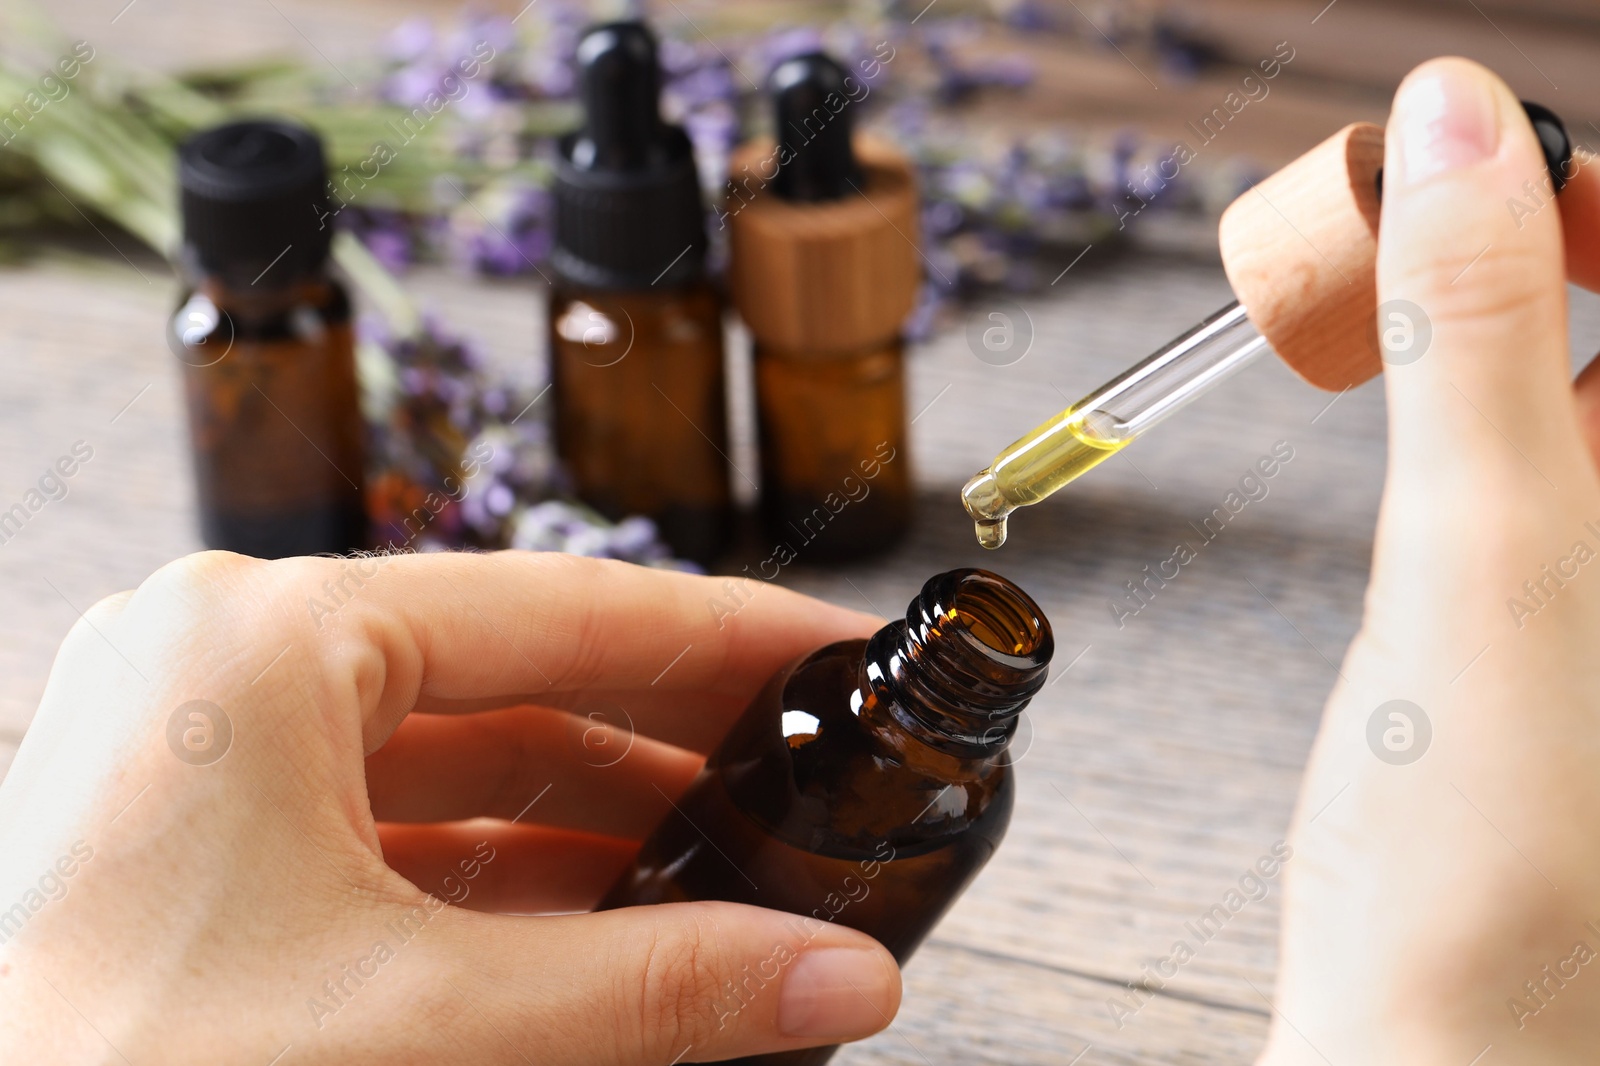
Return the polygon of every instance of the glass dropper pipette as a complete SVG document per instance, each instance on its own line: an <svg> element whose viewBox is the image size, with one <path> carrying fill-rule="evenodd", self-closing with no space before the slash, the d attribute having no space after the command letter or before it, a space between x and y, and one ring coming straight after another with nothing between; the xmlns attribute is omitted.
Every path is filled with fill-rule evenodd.
<svg viewBox="0 0 1600 1066"><path fill-rule="evenodd" d="M1006 541L1008 516L1018 508L1037 503L1112 456L1156 424L1273 348L1306 381L1334 392L1358 384L1382 371L1376 343L1373 267L1384 138L1379 127L1359 123L1345 128L1236 200L1224 215L1218 232L1225 267L1235 291L1259 313L1255 322L1237 300L1003 449L986 468L966 483L961 496L984 548L998 548ZM1545 158L1553 192L1559 192L1573 172L1571 143L1560 117L1541 105L1522 101Z"/></svg>
<svg viewBox="0 0 1600 1066"><path fill-rule="evenodd" d="M1235 301L1130 369L1042 423L1001 451L989 467L968 481L962 492L964 506L975 521L978 539L985 548L999 548L1006 540L1008 514L1018 508L1039 502L1116 453L1141 434L1250 363L1270 346L1248 317L1242 305Z"/></svg>

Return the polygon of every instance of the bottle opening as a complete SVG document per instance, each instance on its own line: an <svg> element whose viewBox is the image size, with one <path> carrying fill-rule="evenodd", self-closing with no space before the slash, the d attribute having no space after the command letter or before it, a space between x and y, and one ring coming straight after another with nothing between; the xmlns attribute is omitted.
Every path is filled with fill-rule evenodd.
<svg viewBox="0 0 1600 1066"><path fill-rule="evenodd" d="M863 678L879 693L893 717L931 747L963 757L991 755L1004 749L1015 727L1016 717L1045 683L1054 646L1049 622L1037 604L1012 582L987 570L965 568L934 575L911 602L904 621L887 624L868 643Z"/></svg>
<svg viewBox="0 0 1600 1066"><path fill-rule="evenodd" d="M1041 609L1013 583L987 571L975 569L957 572L946 617L974 641L991 657L1015 667L1038 666L1048 661L1053 650L1049 625Z"/></svg>

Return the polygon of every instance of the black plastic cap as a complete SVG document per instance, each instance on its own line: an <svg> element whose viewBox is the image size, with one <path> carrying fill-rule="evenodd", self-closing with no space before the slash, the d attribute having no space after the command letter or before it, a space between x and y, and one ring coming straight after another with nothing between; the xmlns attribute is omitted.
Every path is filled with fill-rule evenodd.
<svg viewBox="0 0 1600 1066"><path fill-rule="evenodd" d="M815 202L837 199L859 191L861 172L852 148L852 116L845 70L828 55L818 52L794 57L778 65L768 80L775 107L775 136L780 146L778 171L773 182L774 191L786 201Z"/></svg>
<svg viewBox="0 0 1600 1066"><path fill-rule="evenodd" d="M328 208L326 164L320 139L309 129L281 121L253 120L226 124L193 134L178 150L181 210L186 250L199 270L239 286L280 287L320 270L328 258L333 228L327 224Z"/></svg>
<svg viewBox="0 0 1600 1066"><path fill-rule="evenodd" d="M655 38L641 22L615 22L590 27L579 42L576 59L584 126L562 137L555 184L555 235L551 264L565 280L588 288L633 289L684 284L703 275L706 244L704 212L691 142L681 128L662 122L659 112L660 73Z"/></svg>
<svg viewBox="0 0 1600 1066"><path fill-rule="evenodd" d="M1534 102L1522 100L1521 104L1538 138L1547 169L1552 179L1554 190L1558 192L1564 188L1572 171L1572 145L1563 121L1552 110ZM1383 168L1379 167L1375 175L1374 182L1377 193L1381 201L1383 190Z"/></svg>
<svg viewBox="0 0 1600 1066"><path fill-rule="evenodd" d="M1524 100L1522 104L1538 138L1545 161L1557 191L1564 187L1571 172L1572 158L1572 146L1563 122L1554 112L1540 104Z"/></svg>

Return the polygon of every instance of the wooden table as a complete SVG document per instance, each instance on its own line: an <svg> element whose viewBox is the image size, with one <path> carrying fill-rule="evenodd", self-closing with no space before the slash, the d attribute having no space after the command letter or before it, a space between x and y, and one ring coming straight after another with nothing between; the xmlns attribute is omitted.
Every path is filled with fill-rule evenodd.
<svg viewBox="0 0 1600 1066"><path fill-rule="evenodd" d="M1214 261L1113 255L1096 247L1044 297L1021 301L1036 333L1030 353L1009 368L980 363L953 330L916 352L910 382L920 513L915 534L887 560L837 569L787 568L781 581L830 600L896 615L929 574L958 565L991 565L1030 589L1052 617L1060 651L1054 679L1030 709L1020 741L1020 797L1008 843L908 968L906 1004L892 1030L839 1055L841 1065L1240 1063L1254 1056L1268 1024L1280 884L1239 912L1159 994L1131 996L1126 986L1209 911L1283 835L1322 702L1359 614L1384 456L1382 388L1372 383L1332 402L1268 359L1060 496L1013 519L1012 543L996 555L980 551L955 497L960 483L1014 436L1231 297ZM80 611L99 597L134 585L163 562L197 548L177 371L160 337L176 283L158 262L105 258L0 271L0 508L8 506L80 438L95 449L64 499L47 504L0 552L0 772L26 729L57 645ZM410 283L455 322L510 359L539 359L540 297L532 283L480 283L429 272ZM1195 528L1279 440L1295 450L1270 487L1207 542ZM1199 552L1138 614L1115 621L1111 606L1183 541ZM1600 301L1574 294L1575 351L1600 347ZM735 461L753 473L746 417ZM1142 1007L1114 1016L1108 999Z"/></svg>
<svg viewBox="0 0 1600 1066"><path fill-rule="evenodd" d="M1118 1026L1106 1004L1179 938L1284 834L1299 774L1335 664L1357 623L1383 458L1382 391L1371 384L1331 402L1268 359L1058 497L1013 518L1013 542L996 554L979 550L955 498L959 485L996 447L1229 297L1218 267L1135 256L1096 264L1093 251L1044 299L1024 301L1037 335L1027 357L1005 369L979 362L954 330L915 352L910 393L921 514L913 537L885 561L836 569L786 568L782 582L834 601L896 615L930 573L958 565L991 565L1032 591L1053 620L1060 650L1053 682L1034 703L1020 738L1020 801L1006 846L909 967L907 1001L893 1031L840 1055L841 1064L1057 1064L1085 1050L1081 1063L1234 1063L1248 1060L1266 1031L1279 886L1232 918L1164 990ZM95 448L64 499L48 504L0 550L0 767L27 726L58 643L83 607L139 581L164 561L197 548L176 366L159 338L175 284L156 261L107 261L0 272L0 322L6 323L1 364L0 501L8 505L78 439ZM540 295L532 283L485 284L432 272L413 279L415 289L502 354L537 360ZM1295 449L1260 501L1250 503L1204 546L1195 527L1278 440ZM1120 628L1109 607L1185 540L1199 555ZM1578 351L1600 345L1600 300L1573 295ZM747 431L737 461L751 471Z"/></svg>

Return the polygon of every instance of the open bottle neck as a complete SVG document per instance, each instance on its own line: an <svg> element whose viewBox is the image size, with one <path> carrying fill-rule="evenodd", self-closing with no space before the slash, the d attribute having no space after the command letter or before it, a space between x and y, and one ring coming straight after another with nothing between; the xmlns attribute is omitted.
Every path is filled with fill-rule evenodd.
<svg viewBox="0 0 1600 1066"><path fill-rule="evenodd" d="M904 736L926 751L914 757L941 763L954 773L986 764L1003 755L1017 726L1018 716L1045 682L1054 645L1048 621L1037 605L1013 583L986 570L960 569L934 576L908 608L905 619L883 627L869 640L860 672L857 713L892 742ZM896 742L903 751L913 746Z"/></svg>

